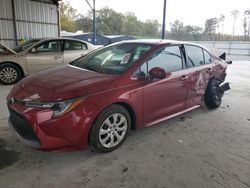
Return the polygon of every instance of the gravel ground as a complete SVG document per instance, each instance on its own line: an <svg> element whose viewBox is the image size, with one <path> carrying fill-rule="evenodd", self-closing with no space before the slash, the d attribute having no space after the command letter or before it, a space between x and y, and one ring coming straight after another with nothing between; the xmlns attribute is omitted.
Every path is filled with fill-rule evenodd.
<svg viewBox="0 0 250 188"><path fill-rule="evenodd" d="M105 154L97 154L93 153L89 150L63 153L43 152L37 151L27 147L20 143L10 131L7 124L7 119L8 115L5 102L5 96L12 87L6 86L0 86L0 187L8 188L12 187L25 188L42 188L46 187L50 188L97 187L141 187L145 188L150 187L169 187L180 188L187 187L194 188L198 187L245 188L250 188L250 113L249 109L250 105L250 62L234 62L229 67L227 78L231 85L232 89L224 95L222 106L215 110L209 110L203 107L183 115L142 130L133 132L119 149L111 153Z"/></svg>

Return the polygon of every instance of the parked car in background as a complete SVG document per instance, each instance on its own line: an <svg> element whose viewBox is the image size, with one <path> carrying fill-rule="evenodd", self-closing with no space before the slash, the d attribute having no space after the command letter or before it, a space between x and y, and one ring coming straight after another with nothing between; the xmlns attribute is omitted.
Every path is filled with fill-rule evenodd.
<svg viewBox="0 0 250 188"><path fill-rule="evenodd" d="M117 43L92 52L66 65L46 70L30 76L20 81L11 91L7 98L8 107L10 112L9 124L21 140L32 147L42 150L83 149L90 145L93 150L100 152L109 152L119 147L124 141L131 129L138 129L149 126L197 108L204 102L210 108L216 108L220 106L224 91L229 89L229 83L221 84L225 81L227 65L225 61L219 58L205 48L198 45L183 42L163 40L136 40Z"/></svg>
<svg viewBox="0 0 250 188"><path fill-rule="evenodd" d="M25 76L45 69L68 63L76 59L97 48L97 47L87 42L79 40L74 39L62 38L50 38L48 39L33 39L13 49L7 47L0 43L0 82L3 84L8 85L16 83Z"/></svg>

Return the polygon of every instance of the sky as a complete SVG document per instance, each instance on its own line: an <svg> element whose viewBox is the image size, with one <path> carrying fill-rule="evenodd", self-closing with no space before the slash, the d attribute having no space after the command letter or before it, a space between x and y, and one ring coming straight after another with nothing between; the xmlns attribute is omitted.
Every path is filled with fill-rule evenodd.
<svg viewBox="0 0 250 188"><path fill-rule="evenodd" d="M186 25L194 25L199 26L204 28L204 24L207 18L220 17L221 14L225 15L224 29L224 33L232 34L233 18L230 13L232 10L236 9L240 11L240 15L236 20L235 35L243 34L243 14L245 10L250 9L250 0L205 0L167 0L166 21L166 29L169 30L170 28L170 23L176 20L180 20ZM129 12L134 12L138 19L142 21L149 19L157 19L162 25L163 4L163 0L151 0L153 1L145 0L96 0L96 10L106 6L113 9L118 12L124 13ZM89 8L85 0L70 0L71 5L78 10L78 12L82 14L86 14ZM92 3L92 0L88 1ZM220 28L218 30L222 31Z"/></svg>

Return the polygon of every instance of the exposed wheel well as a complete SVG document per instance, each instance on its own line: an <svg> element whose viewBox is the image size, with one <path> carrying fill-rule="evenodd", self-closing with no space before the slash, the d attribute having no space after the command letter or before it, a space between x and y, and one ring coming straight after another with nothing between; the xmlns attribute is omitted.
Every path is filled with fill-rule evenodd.
<svg viewBox="0 0 250 188"><path fill-rule="evenodd" d="M136 118L135 113L133 109L129 104L122 102L117 102L119 103L114 103L122 106L129 112L131 119L131 128L132 130L136 130Z"/></svg>
<svg viewBox="0 0 250 188"><path fill-rule="evenodd" d="M14 62L3 62L0 64L8 64L6 63L12 64L16 66L20 69L22 77L26 76L25 75L23 70L21 66L18 64Z"/></svg>

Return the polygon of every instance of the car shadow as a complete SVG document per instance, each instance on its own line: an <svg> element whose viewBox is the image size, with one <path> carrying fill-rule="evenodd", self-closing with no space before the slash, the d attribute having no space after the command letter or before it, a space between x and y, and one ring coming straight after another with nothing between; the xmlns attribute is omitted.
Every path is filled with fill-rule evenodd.
<svg viewBox="0 0 250 188"><path fill-rule="evenodd" d="M57 152L49 152L39 151L28 147L17 140L14 134L7 125L7 120L4 120L6 126L0 126L0 164L5 164L0 167L0 171L6 168L25 166L27 167L48 165L53 163L53 165L57 164L58 166L72 163L73 160L77 163L84 163L94 157L98 158L102 158L104 156L111 156L116 155L120 153L126 153L130 151L136 150L136 145L148 140L157 132L162 132L162 134L170 134L174 129L178 129L183 128L184 124L197 115L206 113L209 110L205 108L199 108L192 111L176 117L169 120L164 121L153 126L149 127L136 131L132 131L128 138L124 143L122 147L117 150L110 153L103 154L99 154L92 152L89 148L83 151Z"/></svg>

